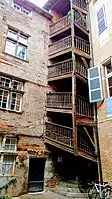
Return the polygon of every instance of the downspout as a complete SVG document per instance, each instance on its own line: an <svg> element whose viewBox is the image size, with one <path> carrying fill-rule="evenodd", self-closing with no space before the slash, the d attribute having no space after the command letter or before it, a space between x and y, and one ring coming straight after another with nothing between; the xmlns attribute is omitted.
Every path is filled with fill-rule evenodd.
<svg viewBox="0 0 112 199"><path fill-rule="evenodd" d="M93 105L94 113L94 127L96 139L96 147L97 155L98 171L99 175L100 183L103 184L103 177L102 172L101 157L100 152L99 139L98 130L98 126L97 111L97 105L96 101ZM91 20L89 6L89 1L88 3L88 13L89 27L89 31L90 35L89 33L90 39L90 45L92 60L91 59L92 67L96 66L95 65L94 60L93 48L92 41L92 35Z"/></svg>

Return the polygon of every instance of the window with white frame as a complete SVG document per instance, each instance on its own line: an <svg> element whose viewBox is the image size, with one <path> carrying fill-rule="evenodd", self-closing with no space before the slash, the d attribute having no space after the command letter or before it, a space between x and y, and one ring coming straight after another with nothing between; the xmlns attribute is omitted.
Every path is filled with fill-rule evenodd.
<svg viewBox="0 0 112 199"><path fill-rule="evenodd" d="M104 30L105 30L107 26L106 25L106 17L104 8L104 4L101 9L97 12L97 16L98 26L98 31L100 35Z"/></svg>
<svg viewBox="0 0 112 199"><path fill-rule="evenodd" d="M111 97L112 95L112 65L110 62L107 66L106 64L106 77L107 87L108 97Z"/></svg>
<svg viewBox="0 0 112 199"><path fill-rule="evenodd" d="M26 6L24 5L19 5L17 0L13 0L12 6L15 10L24 14L27 16L31 17L32 15L32 13L31 9L26 8Z"/></svg>
<svg viewBox="0 0 112 199"><path fill-rule="evenodd" d="M0 175L11 175L13 173L15 160L15 156L14 152L15 153L17 149L17 139L13 137L5 137L1 139L0 142L0 146L1 144L0 151L3 153L0 156ZM7 155L6 152L10 152L10 155Z"/></svg>
<svg viewBox="0 0 112 199"><path fill-rule="evenodd" d="M13 152L17 151L16 150L17 143L17 139L16 138L12 138L8 137L3 139L5 139L3 142L2 147L2 151Z"/></svg>
<svg viewBox="0 0 112 199"><path fill-rule="evenodd" d="M11 175L12 174L14 170L14 166L15 156L13 155L0 155L0 174L3 175Z"/></svg>
<svg viewBox="0 0 112 199"><path fill-rule="evenodd" d="M5 52L12 55L17 57L23 60L26 60L27 48L28 40L28 36L25 35L19 31L17 31L11 28L8 29L6 44L5 47Z"/></svg>
<svg viewBox="0 0 112 199"><path fill-rule="evenodd" d="M1 74L0 77L0 108L5 109L6 109L19 112L21 111L22 100L23 90L23 82L18 81L18 80L2 76Z"/></svg>

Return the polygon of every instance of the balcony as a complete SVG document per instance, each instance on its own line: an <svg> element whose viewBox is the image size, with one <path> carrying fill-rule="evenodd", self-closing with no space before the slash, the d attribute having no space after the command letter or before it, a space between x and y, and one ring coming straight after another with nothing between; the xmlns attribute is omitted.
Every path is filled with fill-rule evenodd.
<svg viewBox="0 0 112 199"><path fill-rule="evenodd" d="M45 142L56 147L69 152L74 153L74 146L73 133L73 129L69 127L65 126L64 126L50 122L46 122L45 125ZM90 142L88 137L83 133L79 131L77 137L78 135L77 145L78 155L83 157L88 158L94 161L95 161L95 152L93 147Z"/></svg>
<svg viewBox="0 0 112 199"><path fill-rule="evenodd" d="M78 154L81 155L88 157L87 156L95 157L95 150L91 143L90 142L89 138L83 133L79 131L78 132Z"/></svg>
<svg viewBox="0 0 112 199"><path fill-rule="evenodd" d="M67 37L66 37L60 40L49 45L49 54L50 58L61 55L62 54L64 54L71 51L72 49L72 38L73 37L69 36ZM86 57L85 56L88 58L89 57L90 59L90 46L89 42L79 37L75 36L74 47L75 45L74 53L78 54L78 55Z"/></svg>
<svg viewBox="0 0 112 199"><path fill-rule="evenodd" d="M65 150L73 152L73 132L72 128L68 127L53 123L49 122L46 122L46 127L45 138L46 142L56 146L60 148L65 149Z"/></svg>
<svg viewBox="0 0 112 199"><path fill-rule="evenodd" d="M73 4L78 7L82 9L87 11L87 5L85 1L86 0L73 0Z"/></svg>
<svg viewBox="0 0 112 199"><path fill-rule="evenodd" d="M61 33L62 32L63 32L71 28L71 14L69 14L61 18L57 21L54 23L50 25L50 37L54 36ZM83 15L83 18L78 11L75 11L74 14L74 20L76 27L78 24L78 28L81 28L83 32L83 29L87 31L86 15Z"/></svg>
<svg viewBox="0 0 112 199"><path fill-rule="evenodd" d="M72 59L68 59L68 60L60 62L59 62L48 67L48 81L52 81L58 79L70 77L72 76L73 67L73 63ZM87 70L82 62L78 60L76 60L76 74L79 76L85 78L83 79L87 79Z"/></svg>
<svg viewBox="0 0 112 199"><path fill-rule="evenodd" d="M48 93L47 96L47 108L52 108L51 111L52 111L53 108L53 110L54 112L56 108L59 112L61 111L58 109L72 109L72 93L69 92L65 93L66 92L62 93L63 92L59 93L59 92L57 93ZM87 101L88 100L80 96L77 96L76 99L76 109L77 115L81 116L92 117L93 119L93 108L92 104L91 104Z"/></svg>

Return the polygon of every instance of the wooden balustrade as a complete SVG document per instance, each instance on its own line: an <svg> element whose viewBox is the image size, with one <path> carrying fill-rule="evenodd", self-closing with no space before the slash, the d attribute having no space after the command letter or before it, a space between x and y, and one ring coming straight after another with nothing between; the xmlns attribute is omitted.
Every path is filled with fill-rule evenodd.
<svg viewBox="0 0 112 199"><path fill-rule="evenodd" d="M70 25L71 24L71 20L70 15L67 15L63 17L56 22L50 25L50 34L52 34Z"/></svg>
<svg viewBox="0 0 112 199"><path fill-rule="evenodd" d="M60 125L49 122L46 122L46 128L45 137L48 138L49 138L55 142L57 142L63 145L65 145L73 148L73 130L72 128Z"/></svg>
<svg viewBox="0 0 112 199"><path fill-rule="evenodd" d="M52 43L49 47L49 55L51 55L67 49L71 47L72 47L72 40L71 36L67 36L69 37L66 37L56 42ZM86 53L90 54L90 46L89 42L79 37L75 36L75 44L74 44L76 48Z"/></svg>
<svg viewBox="0 0 112 199"><path fill-rule="evenodd" d="M60 92L56 93L48 93L47 96L47 107L56 108L66 108L64 109L68 108L72 108L72 93L68 92L64 93L63 92L59 93Z"/></svg>
<svg viewBox="0 0 112 199"><path fill-rule="evenodd" d="M60 92L62 93L56 92L58 93L48 93L47 96L47 107L52 108L61 108L65 109L67 108L71 109L72 107L72 93L66 92L67 93ZM93 105L86 99L80 96L77 96L76 99L76 109L77 115L85 116L89 117L93 117Z"/></svg>
<svg viewBox="0 0 112 199"><path fill-rule="evenodd" d="M93 105L91 103L90 104L88 100L80 96L77 96L76 99L76 109L77 115L81 115L82 116L83 115L89 117L93 117Z"/></svg>
<svg viewBox="0 0 112 199"><path fill-rule="evenodd" d="M71 47L72 45L72 38L73 37L70 36L66 37L56 42L52 43L49 47L49 54L53 54L64 50Z"/></svg>
<svg viewBox="0 0 112 199"><path fill-rule="evenodd" d="M48 73L48 79L51 78L52 78L68 74L72 73L73 69L73 63L72 59L68 59L68 60L57 63L49 66ZM87 78L87 70L82 62L78 60L76 60L76 73L81 76L85 78Z"/></svg>
<svg viewBox="0 0 112 199"><path fill-rule="evenodd" d="M77 24L79 24L81 27L87 30L86 16L85 15L83 15L84 16L84 19L82 17L79 12L76 11L74 12L74 20L75 20L75 22L77 22ZM85 20L84 19L85 19Z"/></svg>
<svg viewBox="0 0 112 199"><path fill-rule="evenodd" d="M75 37L75 47L80 50L89 54L90 54L90 46L89 42L79 37Z"/></svg>
<svg viewBox="0 0 112 199"><path fill-rule="evenodd" d="M85 10L87 10L87 5L85 1L86 0L73 0L73 4L74 4L79 7Z"/></svg>
<svg viewBox="0 0 112 199"><path fill-rule="evenodd" d="M72 73L73 69L73 64L72 59L68 59L68 60L57 63L50 66L49 67L48 74L48 78L51 78L59 76L64 75L71 73Z"/></svg>
<svg viewBox="0 0 112 199"><path fill-rule="evenodd" d="M79 131L78 132L78 150L79 150L90 155L94 156L95 155L95 151L94 148L90 142L88 137L83 133Z"/></svg>
<svg viewBox="0 0 112 199"><path fill-rule="evenodd" d="M56 33L56 32L61 30L61 29L65 28L71 24L71 14L69 14L61 18L56 22L50 25L50 34ZM87 29L86 17L87 16L83 14L83 15L85 19L86 20L83 19L79 12L75 11L74 14L74 21L78 23L82 28Z"/></svg>

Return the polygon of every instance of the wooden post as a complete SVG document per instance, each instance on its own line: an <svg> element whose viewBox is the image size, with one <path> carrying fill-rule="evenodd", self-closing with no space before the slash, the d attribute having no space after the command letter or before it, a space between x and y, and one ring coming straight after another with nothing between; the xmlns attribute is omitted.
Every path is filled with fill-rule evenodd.
<svg viewBox="0 0 112 199"><path fill-rule="evenodd" d="M73 0L70 0L71 12L71 28L72 44L72 56L73 64L72 79L72 116L73 132L74 148L74 152L76 156L77 154L77 134L76 119L76 67L75 56L74 52L75 42L75 36L74 21L74 13L73 4Z"/></svg>

